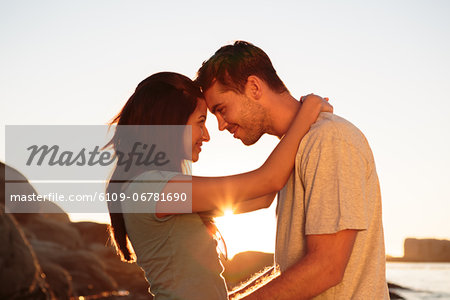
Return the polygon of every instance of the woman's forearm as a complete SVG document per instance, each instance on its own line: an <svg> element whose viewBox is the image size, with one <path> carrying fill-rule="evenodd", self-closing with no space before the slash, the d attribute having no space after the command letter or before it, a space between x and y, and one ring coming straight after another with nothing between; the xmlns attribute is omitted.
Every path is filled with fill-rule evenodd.
<svg viewBox="0 0 450 300"><path fill-rule="evenodd" d="M318 116L321 111L323 100L318 96L312 95L307 97L293 121L289 129L278 145L258 171L262 173L262 184L274 184L278 190L282 188L290 176L294 164L295 158L300 142L309 130L312 124L316 121Z"/></svg>

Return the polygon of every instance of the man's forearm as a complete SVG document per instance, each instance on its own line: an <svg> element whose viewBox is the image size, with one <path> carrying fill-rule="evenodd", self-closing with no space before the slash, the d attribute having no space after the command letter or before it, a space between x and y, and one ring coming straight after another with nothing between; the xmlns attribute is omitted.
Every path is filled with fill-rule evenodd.
<svg viewBox="0 0 450 300"><path fill-rule="evenodd" d="M274 267L270 267L260 273L255 275L246 282L236 289L229 294L230 300L239 299L243 298L246 295L264 285L271 280L279 275L278 269Z"/></svg>
<svg viewBox="0 0 450 300"><path fill-rule="evenodd" d="M282 300L286 299L309 299L325 291L329 288L339 283L337 276L332 275L333 271L325 264L332 265L332 262L318 263L314 257L306 256L304 258L288 270L262 287L251 294L241 299L249 300L272 299Z"/></svg>
<svg viewBox="0 0 450 300"><path fill-rule="evenodd" d="M352 251L357 232L356 230L343 230L333 234L311 235L306 236L307 251L305 256L278 277L273 280L247 297L242 298L247 300L272 299L282 300L295 299L309 299L320 294L341 282Z"/></svg>

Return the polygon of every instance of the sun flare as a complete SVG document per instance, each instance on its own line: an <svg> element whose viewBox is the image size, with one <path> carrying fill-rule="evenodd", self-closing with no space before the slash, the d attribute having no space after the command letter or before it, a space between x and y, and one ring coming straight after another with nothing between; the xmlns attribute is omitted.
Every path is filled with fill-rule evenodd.
<svg viewBox="0 0 450 300"><path fill-rule="evenodd" d="M234 215L233 211L231 210L233 209L226 209L224 212L224 217L230 217Z"/></svg>
<svg viewBox="0 0 450 300"><path fill-rule="evenodd" d="M275 237L275 227L276 227L273 210L265 209L251 213L239 214L233 214L232 209L226 209L223 216L215 219L218 228L222 235L227 247L228 253L228 258L232 259L235 254L242 252L249 251L274 252ZM273 222L273 230L263 231L259 229L262 222Z"/></svg>

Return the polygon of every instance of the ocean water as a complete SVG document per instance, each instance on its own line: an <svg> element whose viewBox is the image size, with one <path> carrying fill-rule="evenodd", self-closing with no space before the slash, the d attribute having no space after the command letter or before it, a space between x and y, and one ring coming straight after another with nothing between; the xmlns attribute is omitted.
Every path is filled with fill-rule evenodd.
<svg viewBox="0 0 450 300"><path fill-rule="evenodd" d="M409 290L398 289L393 290L399 295L409 300L422 299L450 299L450 263L416 263L394 262L388 262L386 268L386 275L388 282L396 284L409 289Z"/></svg>

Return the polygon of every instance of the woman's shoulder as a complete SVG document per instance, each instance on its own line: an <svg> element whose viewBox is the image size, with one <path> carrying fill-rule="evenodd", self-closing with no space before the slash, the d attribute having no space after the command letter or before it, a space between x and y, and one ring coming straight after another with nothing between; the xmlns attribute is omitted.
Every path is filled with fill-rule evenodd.
<svg viewBox="0 0 450 300"><path fill-rule="evenodd" d="M175 176L180 173L156 170L149 170L137 176L127 183L122 186L121 195L122 200L121 205L125 213L156 213L156 207L157 199L159 199L162 192L167 183Z"/></svg>
<svg viewBox="0 0 450 300"><path fill-rule="evenodd" d="M177 175L181 175L181 173L171 171L155 170L150 170L145 172L144 172L134 178L132 181L136 181L155 180L169 180L173 177Z"/></svg>
<svg viewBox="0 0 450 300"><path fill-rule="evenodd" d="M151 170L144 172L133 178L126 184L122 185L122 191L126 192L128 190L135 190L144 187L147 189L153 186L155 188L160 188L162 187L175 176L180 175L180 173L176 172L156 170Z"/></svg>

